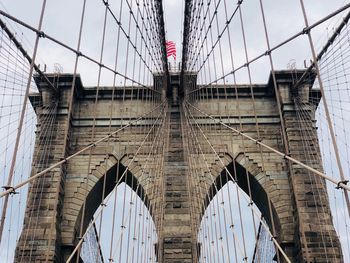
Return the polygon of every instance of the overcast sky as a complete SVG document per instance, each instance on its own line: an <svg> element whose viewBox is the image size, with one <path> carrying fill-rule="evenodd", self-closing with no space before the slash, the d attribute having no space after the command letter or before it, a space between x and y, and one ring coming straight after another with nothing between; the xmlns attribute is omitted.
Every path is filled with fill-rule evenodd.
<svg viewBox="0 0 350 263"><path fill-rule="evenodd" d="M82 1L60 0L62 1L48 1L44 18L43 31L71 46L76 48ZM264 4L271 45L275 45L303 28L304 24L301 14L299 0L265 0ZM81 51L86 54L98 60L101 43L104 6L101 1L87 1L85 26L84 26ZM266 48L259 5L257 0L243 2L242 9L248 46L248 54L250 58L260 55ZM177 47L177 62L181 61L183 14L184 3L180 0L163 0L166 26L166 38L175 42ZM297 68L303 67L305 59L310 59L310 54L306 37L301 37L277 51L273 56L276 69L285 69L291 60L295 60ZM73 68L74 54L42 38L39 45L39 62L47 64L48 70L52 72L54 63L59 63L65 72L72 72ZM37 26L42 1L1 0L2 5L8 12L35 27ZM344 4L344 0L321 1L317 0L307 0L305 2L310 25ZM114 59L116 25L110 18L107 22L107 33L105 49L104 64L114 66ZM233 18L231 35L234 51L236 65L238 66L244 63L243 45L238 20ZM83 81L86 85L96 85L96 76L97 66L82 59L77 72L82 73ZM253 82L266 82L268 73L267 60L263 59L253 64ZM329 22L325 23L313 31L316 46L321 47L327 34L326 28L331 29L339 18L339 16ZM103 84L111 86L111 74L104 72ZM119 6L119 1L110 1L113 10L117 10ZM225 70L230 70L229 56L225 56ZM228 0L228 14L232 13L235 6ZM127 25L127 12L125 12L122 21L125 29ZM27 38L32 42L34 34L24 31ZM220 29L224 23L224 14L219 17ZM228 47L228 43L223 39L222 44L225 51ZM242 73L241 82L246 81L245 73ZM124 64L120 62L120 70L124 68ZM219 12L223 12L221 3ZM129 76L131 71L129 66Z"/></svg>

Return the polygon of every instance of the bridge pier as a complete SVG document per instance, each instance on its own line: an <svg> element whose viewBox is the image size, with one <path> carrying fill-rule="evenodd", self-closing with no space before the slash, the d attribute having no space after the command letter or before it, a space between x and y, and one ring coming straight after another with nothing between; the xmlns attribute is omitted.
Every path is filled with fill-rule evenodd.
<svg viewBox="0 0 350 263"><path fill-rule="evenodd" d="M259 152L255 142L247 141L242 147L241 139L237 134L216 124L207 116L197 115L204 125L212 125L206 135L215 148L220 150L220 157L233 175L233 166L237 171L237 184L247 193L247 176L249 176L252 190L252 198L271 226L272 222L268 210L267 197L270 197L276 232L276 239L294 263L335 262L343 262L340 244L333 226L324 180L310 174L304 169L294 164L289 171L287 161L282 157L274 156L268 151ZM140 132L136 126L124 133L120 133L112 143L100 143L91 154L91 161L88 153L82 154L58 169L54 170L30 186L31 193L39 192L40 196L29 195L25 223L21 238L17 245L16 261L37 262L63 262L78 242L81 210L85 199L89 205L86 221L91 219L101 200L101 182L106 178L108 194L122 171L116 172L135 151L135 145L141 144L146 132ZM144 167L147 158L148 150L139 154L137 162L128 167L133 182L143 182L143 192L147 199L146 205L157 203L165 195L160 214L152 214L155 220L158 233L158 262L173 263L197 262L197 233L201 218L191 214L191 206L202 209L201 203L209 204L210 199L215 195L212 178L199 178L189 173L184 147L185 139L188 134L183 134L185 122L180 104L183 94L180 88L188 86L176 86L179 98L175 100L168 96L169 132L164 127L167 138L162 178L149 185L145 183L145 176L155 176L151 173L158 168L159 162ZM107 134L106 115L109 111L112 89L108 87L101 88L98 103L94 106L94 88L85 89L77 77L77 91L72 122L69 128L69 140L65 150L62 142L67 120L67 94L71 83L72 75L61 76L56 120L51 127L53 141L50 145L48 165L57 162L65 152L72 153L91 143L92 112L96 111L96 140ZM210 116L221 116L226 113L225 120L229 123L239 120L239 115L243 114L242 126L253 138L257 138L254 116L249 95L250 87L246 85L232 86L216 86L197 89L194 76L190 75L188 85L195 91L196 106ZM278 72L277 76L278 88L281 97L283 117L291 156L308 163L318 170L322 170L316 131L312 111L306 128L298 121L289 72ZM270 83L253 86L257 118L263 142L283 152L280 120L276 106L276 98ZM151 110L154 106L151 100L138 101L137 93L146 93L140 86L138 92L134 92L134 88L126 89L126 99L122 99L123 93L115 94L115 104L117 115L113 120L113 129L119 128L122 123L120 119L133 118ZM218 188L226 183L222 165L210 150L203 152L210 165L210 173L217 178ZM202 180L203 194L194 197L189 195L188 175L195 182ZM296 97L302 99L302 104L312 106L308 97L312 87L310 83L300 88ZM33 173L41 169L44 163L38 158L34 160ZM48 102L45 91L42 86L42 93L31 96L32 101L40 98ZM164 191L153 195L153 183L157 189L164 178ZM29 224L32 213L38 213L38 224ZM43 152L43 145L37 142L35 153ZM309 142L305 142L302 132L307 132L310 136ZM44 111L45 107L35 106L37 113ZM236 110L240 101L240 113ZM319 221L319 225L314 222L317 216ZM198 164L198 169L206 170ZM85 184L88 177L90 184ZM131 139L134 144L128 144Z"/></svg>
<svg viewBox="0 0 350 263"><path fill-rule="evenodd" d="M176 102L169 106L170 121L169 128L169 139L168 150L165 157L165 168L164 172L165 188L165 199L164 220L162 228L162 245L163 249L161 262L168 263L182 262L185 263L195 262L194 256L195 254L195 245L196 241L192 239L192 234L190 208L190 202L188 192L188 187L186 178L187 174L187 165L184 158L182 126L181 115L178 101L176 98Z"/></svg>
<svg viewBox="0 0 350 263"><path fill-rule="evenodd" d="M341 247L337 234L334 229L327 191L326 181L322 178L313 174L307 170L296 164L289 162L289 181L291 190L291 195L294 205L293 213L295 222L294 237L294 256L297 262L343 262ZM310 103L311 85L307 83L293 89L293 75L289 72L281 71L276 73L281 101L282 112L285 126L289 152L290 156L298 160L302 160L306 164L319 171L323 171L321 155L317 134L317 130L315 116L316 107ZM298 115L300 110L306 112L303 123ZM286 249L291 251L290 244L286 244Z"/></svg>

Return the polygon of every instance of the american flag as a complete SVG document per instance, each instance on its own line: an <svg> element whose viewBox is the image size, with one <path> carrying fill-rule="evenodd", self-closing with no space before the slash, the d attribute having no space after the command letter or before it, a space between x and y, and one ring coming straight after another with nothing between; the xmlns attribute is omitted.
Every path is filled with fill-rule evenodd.
<svg viewBox="0 0 350 263"><path fill-rule="evenodd" d="M173 59L176 60L176 46L174 42L172 41L166 41L166 49L167 57L173 56L171 57L175 58Z"/></svg>

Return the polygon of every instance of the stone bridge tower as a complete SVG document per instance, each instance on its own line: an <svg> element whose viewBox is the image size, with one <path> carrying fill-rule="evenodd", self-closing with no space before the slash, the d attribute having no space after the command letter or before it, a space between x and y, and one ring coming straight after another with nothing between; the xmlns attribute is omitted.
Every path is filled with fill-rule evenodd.
<svg viewBox="0 0 350 263"><path fill-rule="evenodd" d="M322 171L314 117L309 120L314 126L307 131L314 136L306 145L301 135L305 128L297 120L294 97L297 93L313 117L315 106L309 99L309 94L318 95L317 91L311 89L313 78L294 91L291 71L277 71L276 75L279 94L275 94L271 78L267 84L226 86L215 85L201 89L194 95L188 96L187 91L196 88L196 74L183 74L177 91L167 93L170 101L161 110L166 112L165 124L168 143L163 155L164 165L163 176L165 184L164 193L153 194L148 185L143 184L144 169L151 175L156 164L145 166L146 152L140 154L136 163L129 167L128 163L145 134L136 133L133 127L115 137L94 147L91 154L83 153L52 171L30 186L23 231L17 246L16 261L28 262L30 252L32 262L64 262L79 240L79 223L81 219L83 202L87 203L83 226L84 230L101 201L102 181L106 181L105 197L111 191L120 177L124 176L129 184L145 202L147 208L158 202L162 207L161 212L152 214L158 232L159 262L196 262L200 246L195 240L203 211L202 202L207 205L218 189L229 180L225 168L237 175L236 182L244 191L248 192L247 177L249 181L253 200L259 208L270 227L275 229L276 240L293 262L325 262L325 252L330 262L343 262L339 240L334 229L324 180L310 174L304 169L264 150L260 151L253 141L242 146L240 136L219 127L210 117L226 111L224 122L235 124L242 123L243 131L257 139L253 113L248 93L251 88L254 92L257 118L260 128L260 139L267 144L283 152L285 148L281 133L281 127L275 95L281 98L283 120L288 143L289 155L300 160L308 159L303 148L308 146L319 161L312 166ZM97 87L84 87L78 75L75 81L75 93L72 118L69 124L69 143L63 142L64 128L67 124L68 95L73 79L73 75L65 74L60 76L46 75L59 87L59 94L54 95L40 78L36 79L40 93L31 95L31 101L38 115L44 116L48 106L55 103L57 115L51 131L52 140L46 165L57 163L66 153L71 154L90 144L89 135L94 124L96 140L102 138L108 131L109 124L114 129L152 109L156 103L160 105L165 96L149 96L150 99L138 100L136 94L149 92L143 87L128 87L123 94L113 92L111 87L100 87L96 107L94 107L94 96ZM184 152L184 147L192 138L186 138L187 123L184 97L199 109L207 113L207 117L200 116L193 111L194 118L200 118L202 124L211 126L208 138L220 152L220 160L207 149L206 158L211 162L210 173L216 175L215 183L205 176L192 179L201 181L202 196L194 193L187 180L190 172L187 157L195 152ZM28 227L29 214L34 211L39 212L38 223L35 230ZM109 105L112 95L114 99L113 110L119 115L108 124ZM164 91L167 81L159 75L154 90ZM32 195L40 185L45 185L40 204ZM33 173L42 169L41 159L34 159ZM149 125L155 121L156 115L152 116L137 125ZM323 225L316 225L313 221L316 216L322 217ZM123 144L130 136L134 136L134 144ZM38 118L38 129L42 128L45 118ZM35 153L42 151L43 145L36 144ZM326 239L327 249L323 248L322 238ZM270 199L273 213L269 213L269 203ZM178 94L178 99L171 98L172 94ZM28 243L34 248L28 252ZM199 96L207 99L196 100ZM92 117L96 111L96 120ZM165 200L159 199L162 194ZM293 74L303 74L298 71Z"/></svg>

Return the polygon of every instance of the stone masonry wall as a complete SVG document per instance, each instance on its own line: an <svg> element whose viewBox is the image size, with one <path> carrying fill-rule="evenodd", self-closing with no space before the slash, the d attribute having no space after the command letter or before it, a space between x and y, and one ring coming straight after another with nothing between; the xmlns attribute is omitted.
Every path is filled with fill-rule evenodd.
<svg viewBox="0 0 350 263"><path fill-rule="evenodd" d="M232 174L238 170L238 185L247 192L247 175L253 187L252 198L275 231L276 238L293 262L342 262L340 246L332 221L324 181L295 165L291 165L282 157L272 153L266 149L257 147L256 143L245 139L191 109L194 117L205 131L207 137L219 154L215 155L205 141L201 141L202 149L209 164L209 173L204 171L200 161L191 164L192 171L198 171L198 175L189 174L189 165L183 149L185 122L183 105L170 106L166 109L169 122L168 143L164 156L156 156L155 161L164 158L164 193L160 192L162 181L153 174L159 165L156 161L147 162L147 156L153 144L147 142L130 167L126 179L140 185L148 205L161 204L163 209L151 211L158 233L159 262L195 262L197 253L196 238L204 204L210 202L214 177L220 189L226 166ZM91 216L103 198L98 186L107 177L110 189L133 157L146 134L160 112L158 111L151 116L95 147L91 152L87 151L54 170L31 185L23 231L16 252L16 261L35 262L63 262L79 240L80 219L84 202L93 193L102 198L92 198L86 213ZM60 95L54 99L58 102L56 119L51 127L53 132L47 161L35 160L32 173L39 171L42 165L53 164L61 159L66 151L71 154L135 119L139 115L152 109L159 101L149 99L141 100L134 94L141 94L145 90L133 88L123 101L117 97L111 106L111 87L101 87L99 101L94 105L95 87L84 88L78 77L68 144L65 150L63 141L67 118L67 101L72 75L64 75L59 83ZM253 90L255 98L253 111L250 89L248 85L231 86L227 89L216 87L202 89L194 105L211 116L217 116L222 121L280 151L284 152L280 120L275 96L270 85L254 85ZM291 156L306 161L315 168L322 170L314 120L310 118L311 126L300 125L293 99L289 79L282 76L278 81L283 106L282 110ZM191 175L193 183L200 186L194 197L189 199L188 179ZM43 94L31 95L31 99L40 97L44 104L48 95L43 87ZM309 142L302 140L305 130L313 137ZM29 223L32 213L36 213L38 220L36 224ZM273 215L271 219L266 201L271 200ZM44 150L37 139L35 154ZM44 108L40 104L35 108L39 117ZM310 85L305 85L303 95L308 96ZM187 154L195 157L197 153L190 149ZM313 221L316 216L319 220L318 225ZM305 103L309 103L308 97L304 97ZM39 121L39 129L45 125ZM92 125L96 126L92 137ZM39 191L40 197L32 194Z"/></svg>

